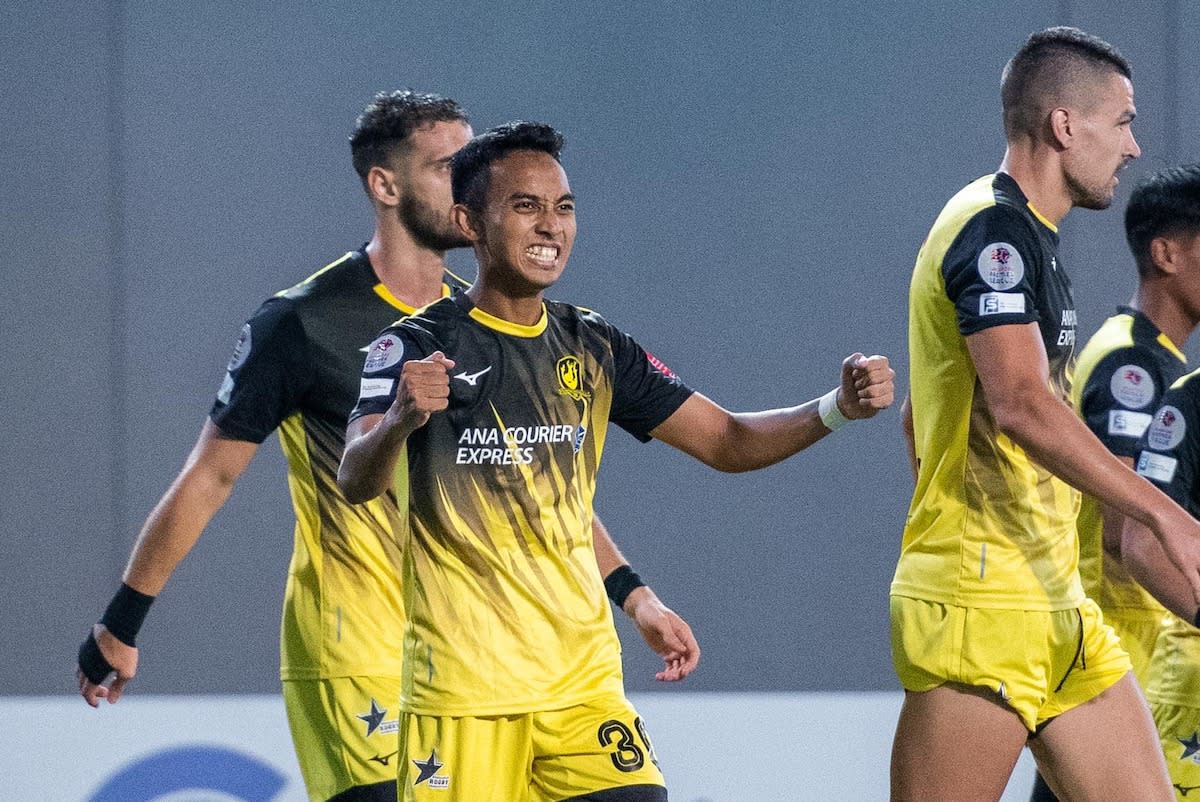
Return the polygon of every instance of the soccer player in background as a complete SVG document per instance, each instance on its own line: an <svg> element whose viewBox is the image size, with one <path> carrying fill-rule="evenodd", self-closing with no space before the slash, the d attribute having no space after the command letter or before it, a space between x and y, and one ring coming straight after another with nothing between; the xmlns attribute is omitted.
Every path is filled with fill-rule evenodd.
<svg viewBox="0 0 1200 802"><path fill-rule="evenodd" d="M284 699L302 773L311 800L395 800L396 719L405 620L400 575L400 532L406 516L406 498L388 492L363 505L348 505L335 484L348 415L358 396L363 350L383 327L464 285L445 269L444 252L468 244L451 218L449 159L472 137L467 115L455 100L403 90L378 94L358 119L350 140L353 163L375 212L375 232L368 243L265 302L243 328L212 410L182 471L151 512L134 547L120 590L80 650L78 678L81 694L94 707L102 697L115 703L137 668L135 636L148 607L221 506L260 445L276 429L289 464L289 483L296 515L294 552L287 580L280 641ZM596 561L644 636L666 661L659 679L678 680L694 669L700 652L686 623L663 605L627 566L597 520Z"/></svg>
<svg viewBox="0 0 1200 802"><path fill-rule="evenodd" d="M562 137L548 125L517 123L493 129L469 143L452 161L455 219L474 247L480 274L471 289L428 307L382 334L367 357L360 400L351 417L339 481L349 500L368 500L407 479L412 500L404 556L411 634L405 644L399 772L402 800L636 802L667 799L644 723L625 698L609 611L589 546L593 493L609 422L645 441L655 437L723 471L746 471L771 465L817 441L848 419L870 417L892 402L892 374L885 358L854 355L843 362L840 386L821 399L787 409L733 415L685 386L630 338L592 311L543 299L567 263L576 234L575 201L559 159ZM395 475L395 465L406 457L408 472Z"/></svg>
<svg viewBox="0 0 1200 802"><path fill-rule="evenodd" d="M1132 468L1140 441L1163 394L1186 370L1186 357L1181 350L1200 318L1200 165L1164 169L1141 182L1132 193L1125 212L1125 233L1137 267L1138 285L1131 302L1106 321L1079 354L1072 391L1072 404L1091 430L1120 459ZM1091 496L1083 497L1077 525L1080 554L1079 567L1084 592L1101 607L1105 623L1112 627L1130 656L1134 673L1143 689L1149 689L1151 655L1163 624L1165 608L1123 567L1121 545L1124 516ZM1031 802L1051 802L1055 797L1039 774Z"/></svg>
<svg viewBox="0 0 1200 802"><path fill-rule="evenodd" d="M1130 659L1083 590L1077 568L1076 515L1080 490L1105 500L1112 509L1146 524L1182 572L1193 595L1200 596L1200 525L1107 450L1068 406L1077 320L1066 268L1057 258L1058 224L1073 207L1100 209L1110 206L1121 167L1141 153L1130 130L1135 111L1129 64L1110 44L1073 28L1053 28L1031 35L1002 71L1001 96L1007 149L998 171L973 182L948 201L919 252L910 288L911 434L917 481L891 591L893 659L906 694L892 748L892 797L896 800L997 800L1027 743L1052 789L1078 799L1169 800L1172 792L1148 709L1130 670Z"/></svg>

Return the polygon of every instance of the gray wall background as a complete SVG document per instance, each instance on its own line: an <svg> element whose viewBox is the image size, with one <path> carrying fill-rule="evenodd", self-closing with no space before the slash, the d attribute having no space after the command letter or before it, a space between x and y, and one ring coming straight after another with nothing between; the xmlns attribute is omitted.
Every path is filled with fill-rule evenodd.
<svg viewBox="0 0 1200 802"><path fill-rule="evenodd" d="M71 693L75 648L110 597L141 522L180 467L203 421L240 325L260 301L370 237L372 215L350 167L345 135L374 91L407 86L455 95L470 110L477 130L518 117L552 122L569 136L564 160L579 202L580 239L555 297L596 307L651 348L695 387L729 408L752 409L801 402L833 386L841 358L854 350L889 354L906 389L905 296L913 256L941 205L960 185L997 167L1003 148L998 96L999 70L1029 32L1053 24L1072 23L1114 41L1134 62L1142 159L1126 173L1113 210L1073 213L1061 228L1085 335L1131 293L1134 277L1121 232L1121 211L1134 178L1151 169L1200 157L1195 135L1200 113L1200 7L1175 1L896 3L598 3L394 2L262 4L83 1L58 5L14 1L0 7L0 240L3 244L0 478L0 608L7 611L0 694ZM895 688L888 652L886 599L910 487L895 409L851 427L784 464L752 475L722 476L660 445L612 437L597 506L631 561L697 630L705 656L684 690L859 690ZM282 455L272 438L156 604L139 640L144 655L135 693L270 692L277 688L277 623L292 530ZM628 687L651 690L656 661L623 620ZM473 274L465 252L453 264Z"/></svg>

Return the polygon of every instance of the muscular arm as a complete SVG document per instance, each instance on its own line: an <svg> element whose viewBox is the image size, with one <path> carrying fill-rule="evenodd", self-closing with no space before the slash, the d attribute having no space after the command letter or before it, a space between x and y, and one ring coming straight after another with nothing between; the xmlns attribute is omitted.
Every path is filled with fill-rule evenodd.
<svg viewBox="0 0 1200 802"><path fill-rule="evenodd" d="M1120 554L1122 565L1136 581L1166 608L1186 622L1195 622L1197 615L1197 602L1186 577L1169 559L1160 542L1147 527L1132 518L1125 518L1121 533ZM1108 536L1106 519L1106 542Z"/></svg>
<svg viewBox="0 0 1200 802"><path fill-rule="evenodd" d="M624 612L633 620L644 640L664 660L664 668L656 674L656 679L667 682L682 680L697 667L700 656L700 648L690 627L681 617L663 603L649 586L641 586L630 592L623 605ZM606 578L617 568L628 564L598 517L593 517L593 546L600 575Z"/></svg>
<svg viewBox="0 0 1200 802"><path fill-rule="evenodd" d="M1048 386L1048 365L1036 323L991 327L967 336L966 341L979 378L986 404L999 429L1046 469L1082 491L1104 500L1112 509L1143 524L1153 532L1172 561L1187 577L1195 598L1200 599L1200 525L1148 481L1133 472L1108 450L1066 404L1053 395Z"/></svg>
<svg viewBox="0 0 1200 802"><path fill-rule="evenodd" d="M134 546L123 577L124 582L138 592L151 596L159 594L180 562L193 547L210 520L223 505L237 480L244 471L259 447L255 443L227 438L207 419L183 468L148 516ZM139 650L120 641L98 622L91 631L98 648L115 673L110 686L92 682L78 670L77 677L81 695L94 708L103 697L114 704L136 672Z"/></svg>
<svg viewBox="0 0 1200 802"><path fill-rule="evenodd" d="M677 448L718 470L726 472L744 472L772 465L806 448L830 433L820 418L817 399L795 407L748 413L731 413L698 393L690 397L669 417L650 433L653 437ZM837 407L847 419L870 418L893 402L893 372L884 356L865 358L857 354L843 362L842 381L838 390Z"/></svg>

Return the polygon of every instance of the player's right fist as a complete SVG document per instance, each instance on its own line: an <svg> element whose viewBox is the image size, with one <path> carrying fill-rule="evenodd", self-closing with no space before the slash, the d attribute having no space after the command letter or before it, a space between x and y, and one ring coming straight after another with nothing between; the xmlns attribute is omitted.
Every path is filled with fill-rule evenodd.
<svg viewBox="0 0 1200 802"><path fill-rule="evenodd" d="M436 351L424 359L407 361L402 367L393 408L396 415L414 429L424 425L432 414L447 409L449 401L449 372L456 364L440 351Z"/></svg>

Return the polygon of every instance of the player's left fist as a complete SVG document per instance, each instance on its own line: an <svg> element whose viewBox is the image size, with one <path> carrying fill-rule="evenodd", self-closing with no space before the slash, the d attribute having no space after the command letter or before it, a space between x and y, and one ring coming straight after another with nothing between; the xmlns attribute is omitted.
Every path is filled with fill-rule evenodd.
<svg viewBox="0 0 1200 802"><path fill-rule="evenodd" d="M888 357L880 355L865 356L860 353L855 353L845 359L842 364L841 384L837 398L837 407L847 419L863 419L872 417L892 404L894 399L894 370L890 369Z"/></svg>

